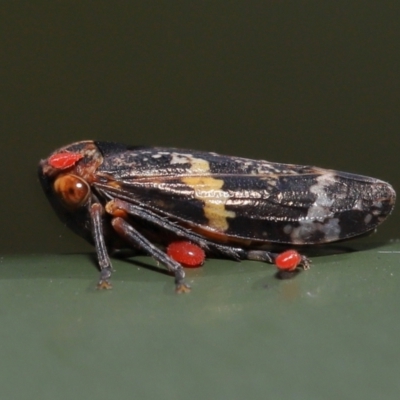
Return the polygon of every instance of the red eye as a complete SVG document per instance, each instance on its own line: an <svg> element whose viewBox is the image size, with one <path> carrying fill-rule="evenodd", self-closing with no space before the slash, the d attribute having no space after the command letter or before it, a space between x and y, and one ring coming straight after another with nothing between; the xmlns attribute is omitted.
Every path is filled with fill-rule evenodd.
<svg viewBox="0 0 400 400"><path fill-rule="evenodd" d="M288 250L283 252L276 257L275 262L276 267L280 270L284 270L291 271L295 270L296 268L300 263L302 259L300 254L297 251L293 250Z"/></svg>
<svg viewBox="0 0 400 400"><path fill-rule="evenodd" d="M83 158L83 154L75 153L65 152L63 153L56 153L49 157L48 162L49 163L51 167L58 169L66 169L76 164L76 162Z"/></svg>
<svg viewBox="0 0 400 400"><path fill-rule="evenodd" d="M203 249L196 245L190 242L186 241L179 241L173 242L167 247L167 254L173 259L181 264L185 267L193 268L200 267L204 262L205 258L205 254Z"/></svg>

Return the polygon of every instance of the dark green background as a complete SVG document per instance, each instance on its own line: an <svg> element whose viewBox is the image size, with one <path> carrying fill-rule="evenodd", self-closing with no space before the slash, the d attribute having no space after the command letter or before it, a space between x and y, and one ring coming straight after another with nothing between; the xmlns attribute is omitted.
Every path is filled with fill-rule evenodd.
<svg viewBox="0 0 400 400"><path fill-rule="evenodd" d="M400 3L396 1L173 1L81 2L4 1L0 10L1 194L0 232L0 386L7 399L102 399L205 398L232 399L397 399L400 391L399 244L397 209L374 237L348 246L342 254L314 253L312 270L284 283L273 278L273 267L254 262L208 261L205 267L187 274L194 291L188 296L174 296L172 278L145 267L154 262L144 256L138 263L115 260L114 291L94 291L97 274L91 260L92 248L62 226L43 196L36 177L37 162L59 146L83 139L102 139L129 143L193 148L282 162L316 165L378 177L400 188L398 157L400 121Z"/></svg>

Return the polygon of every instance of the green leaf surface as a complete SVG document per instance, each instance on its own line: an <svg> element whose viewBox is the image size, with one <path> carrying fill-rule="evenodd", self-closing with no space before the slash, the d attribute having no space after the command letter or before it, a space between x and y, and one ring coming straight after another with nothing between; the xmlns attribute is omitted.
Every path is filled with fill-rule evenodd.
<svg viewBox="0 0 400 400"><path fill-rule="evenodd" d="M400 388L398 373L400 369L400 290L400 248L399 241L361 251L314 257L312 269L286 281L276 280L274 267L257 262L207 261L204 267L186 272L192 288L191 294L175 295L172 277L154 270L156 264L148 257L114 261L113 290L99 291L95 289L98 273L90 254L6 256L0 258L0 325L1 357L0 378L3 398L8 399L199 399L397 399Z"/></svg>

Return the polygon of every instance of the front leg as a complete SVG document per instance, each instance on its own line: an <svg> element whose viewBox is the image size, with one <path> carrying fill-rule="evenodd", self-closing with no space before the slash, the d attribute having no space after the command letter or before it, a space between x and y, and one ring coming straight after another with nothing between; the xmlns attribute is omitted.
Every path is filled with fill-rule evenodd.
<svg viewBox="0 0 400 400"><path fill-rule="evenodd" d="M99 281L97 287L99 289L110 289L113 287L109 281L112 271L112 267L105 242L104 238L103 223L102 218L104 214L104 209L100 203L95 203L90 206L90 210L91 226L98 262L100 269L100 276Z"/></svg>
<svg viewBox="0 0 400 400"><path fill-rule="evenodd" d="M175 277L176 293L185 293L190 291L190 287L184 282L185 273L181 265L153 244L121 217L116 217L112 219L111 223L116 232L127 242L136 247L142 250L147 254L166 267L170 271L174 273Z"/></svg>

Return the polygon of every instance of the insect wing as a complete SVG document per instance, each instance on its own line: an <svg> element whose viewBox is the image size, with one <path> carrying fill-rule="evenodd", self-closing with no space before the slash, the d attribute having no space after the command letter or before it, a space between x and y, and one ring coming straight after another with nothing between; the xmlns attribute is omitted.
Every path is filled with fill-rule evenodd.
<svg viewBox="0 0 400 400"><path fill-rule="evenodd" d="M223 241L246 241L303 244L323 243L350 238L372 230L389 215L394 205L395 193L389 184L372 178L312 167L272 163L201 152L183 152L177 149L144 148L121 152L109 153L98 170L99 181L98 185L99 191L110 198L117 197L122 198L172 220L190 227L208 237Z"/></svg>

